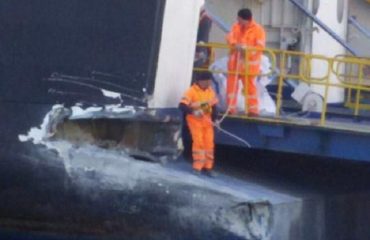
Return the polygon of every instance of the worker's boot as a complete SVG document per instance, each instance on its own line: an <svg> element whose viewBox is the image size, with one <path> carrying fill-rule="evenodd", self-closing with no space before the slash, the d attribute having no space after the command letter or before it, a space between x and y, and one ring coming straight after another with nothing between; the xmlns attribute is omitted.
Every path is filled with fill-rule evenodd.
<svg viewBox="0 0 370 240"><path fill-rule="evenodd" d="M199 176L201 175L201 171L196 169L193 169L192 172L194 175Z"/></svg>
<svg viewBox="0 0 370 240"><path fill-rule="evenodd" d="M209 176L207 177L212 177L213 178L217 177L217 173L213 170L211 169L207 169L205 170L204 171L205 175Z"/></svg>
<svg viewBox="0 0 370 240"><path fill-rule="evenodd" d="M258 112L253 111L249 111L247 114L248 117L259 117L259 112L257 111Z"/></svg>

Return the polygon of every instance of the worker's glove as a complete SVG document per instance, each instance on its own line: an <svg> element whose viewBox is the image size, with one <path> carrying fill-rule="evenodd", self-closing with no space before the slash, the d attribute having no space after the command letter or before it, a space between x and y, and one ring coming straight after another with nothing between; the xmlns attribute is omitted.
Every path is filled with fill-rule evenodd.
<svg viewBox="0 0 370 240"><path fill-rule="evenodd" d="M204 114L202 110L200 109L196 109L198 110L194 110L193 113L194 116L199 118L203 116Z"/></svg>
<svg viewBox="0 0 370 240"><path fill-rule="evenodd" d="M200 104L201 109L202 108L206 108L209 107L209 102L203 102L201 103Z"/></svg>
<svg viewBox="0 0 370 240"><path fill-rule="evenodd" d="M206 107L210 104L207 102L194 102L190 104L190 107L194 109L202 108L205 107Z"/></svg>
<svg viewBox="0 0 370 240"><path fill-rule="evenodd" d="M240 51L244 51L246 48L246 46L242 44L237 44L235 47L236 49Z"/></svg>
<svg viewBox="0 0 370 240"><path fill-rule="evenodd" d="M190 106L192 109L196 109L200 108L201 104L201 102L194 102L190 104Z"/></svg>

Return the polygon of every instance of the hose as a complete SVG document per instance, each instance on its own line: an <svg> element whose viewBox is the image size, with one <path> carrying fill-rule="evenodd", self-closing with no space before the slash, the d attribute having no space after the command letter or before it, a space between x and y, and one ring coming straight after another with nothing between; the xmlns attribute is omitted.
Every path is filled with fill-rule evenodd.
<svg viewBox="0 0 370 240"><path fill-rule="evenodd" d="M245 145L249 148L251 148L251 146L247 141L243 139L220 127L220 125L212 122L212 125L221 132L235 139L236 140L237 140Z"/></svg>
<svg viewBox="0 0 370 240"><path fill-rule="evenodd" d="M235 98L238 98L237 97L237 86L239 82L239 63L240 53L238 50L237 54L236 65L236 80L234 84L233 89L235 90L234 95L235 93ZM220 125L229 114L231 108L231 104L228 104L228 106L225 112L219 121ZM226 99L228 99L228 96L226 96ZM237 101L237 99L236 99L236 103Z"/></svg>
<svg viewBox="0 0 370 240"><path fill-rule="evenodd" d="M242 143L249 148L251 148L251 146L247 141L228 131L222 128L220 125L225 119L229 114L231 108L231 104L228 104L228 106L225 112L220 119L220 120L216 121L219 123L216 123L212 122L212 125L221 132L229 136ZM236 69L236 80L233 89L235 89L235 97L237 97L236 95L237 85L239 82L239 63L240 53L239 50L237 54Z"/></svg>

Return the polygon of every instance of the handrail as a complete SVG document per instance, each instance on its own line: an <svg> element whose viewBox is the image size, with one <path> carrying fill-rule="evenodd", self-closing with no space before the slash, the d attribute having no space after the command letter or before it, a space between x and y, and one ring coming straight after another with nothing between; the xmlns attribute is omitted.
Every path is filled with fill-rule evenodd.
<svg viewBox="0 0 370 240"><path fill-rule="evenodd" d="M302 5L302 4L295 0L288 0L297 7L307 16L311 19L317 24L340 44L352 54L356 56L359 56L359 53L347 43L339 36L334 32L323 22Z"/></svg>
<svg viewBox="0 0 370 240"><path fill-rule="evenodd" d="M370 31L367 29L362 25L358 22L354 16L352 16L348 18L348 22L351 24L362 33L368 38L370 39Z"/></svg>
<svg viewBox="0 0 370 240"><path fill-rule="evenodd" d="M278 82L276 97L276 112L275 119L281 120L285 117L281 113L283 98L282 93L284 82L288 79L294 79L299 82L303 82L309 85L318 85L324 87L323 98L323 113L322 111L319 126L325 126L326 122L326 112L328 101L329 90L332 88L341 88L346 91L355 92L355 102L348 102L347 106L351 106L351 109L354 109L353 113L354 117L360 114L360 109L370 109L370 104L361 103L361 94L365 92L370 93L370 85L364 85L365 77L361 70L366 67L370 67L370 60L351 56L338 56L333 58L315 54L308 54L301 52L290 51L286 50L248 47L244 51L244 61L248 63L248 54L258 51L268 56L271 62L271 67L269 72L264 74L258 74L258 76L268 75L273 75L277 76ZM349 81L345 78L340 70L341 64L350 65L354 68L358 68L357 76L357 82ZM286 60L291 57L298 57L301 63L298 67L298 74L293 74L285 72L286 66ZM324 76L311 76L312 63L316 60L322 61L326 62ZM248 72L248 67L245 68L245 72L212 70L208 66L201 68L194 68L194 71L210 71L215 73L234 74L241 74L247 76L257 76ZM220 43L204 43L197 46L207 47L214 51L218 49L228 54L232 49L228 45ZM334 78L340 81L335 83L331 81Z"/></svg>

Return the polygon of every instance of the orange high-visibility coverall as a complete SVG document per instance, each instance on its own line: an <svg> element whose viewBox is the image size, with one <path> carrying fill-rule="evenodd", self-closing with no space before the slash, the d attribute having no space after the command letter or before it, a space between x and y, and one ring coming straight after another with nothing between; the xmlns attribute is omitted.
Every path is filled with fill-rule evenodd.
<svg viewBox="0 0 370 240"><path fill-rule="evenodd" d="M207 170L211 170L214 165L214 130L211 117L212 113L212 107L218 103L218 100L214 91L211 87L206 88L208 89L202 90L197 84L193 84L185 93L180 103L184 104L195 110L200 109L203 111L203 115L199 117L192 114L186 115L186 119L190 132L192 139L192 149L193 165L193 169L200 171L203 169ZM197 105L200 107L192 107Z"/></svg>
<svg viewBox="0 0 370 240"><path fill-rule="evenodd" d="M236 113L236 107L238 87L238 80L241 78L245 89L247 87L247 105L245 111L249 113L259 114L258 97L255 81L256 77L260 72L260 62L262 54L262 51L254 51L252 50L248 51L248 76L245 76L245 53L234 48L237 45L242 45L246 47L254 47L263 49L265 46L265 31L262 26L261 26L252 20L249 26L244 28L238 23L234 24L230 32L226 37L227 42L231 47L228 65L228 71L233 72L238 72L237 74L228 74L227 87L227 104L231 113Z"/></svg>

